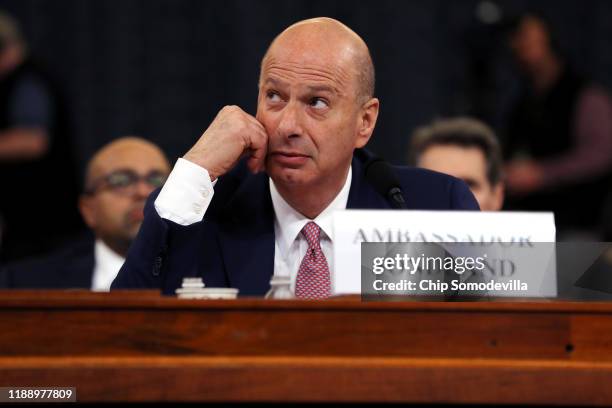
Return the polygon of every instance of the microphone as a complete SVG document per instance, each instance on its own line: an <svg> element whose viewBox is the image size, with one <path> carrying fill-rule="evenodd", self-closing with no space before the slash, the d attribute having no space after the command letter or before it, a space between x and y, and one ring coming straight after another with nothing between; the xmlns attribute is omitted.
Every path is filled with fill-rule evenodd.
<svg viewBox="0 0 612 408"><path fill-rule="evenodd" d="M382 159L376 158L366 164L365 169L365 178L374 188L378 193L387 198L394 209L406 209L407 207L401 190L399 181L391 165Z"/></svg>

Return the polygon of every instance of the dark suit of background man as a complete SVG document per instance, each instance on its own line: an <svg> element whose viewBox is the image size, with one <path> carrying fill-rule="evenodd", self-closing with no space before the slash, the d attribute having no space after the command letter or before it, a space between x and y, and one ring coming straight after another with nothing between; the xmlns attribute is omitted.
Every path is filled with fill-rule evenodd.
<svg viewBox="0 0 612 408"><path fill-rule="evenodd" d="M67 117L59 92L44 72L30 57L28 47L15 21L9 16L0 11L0 185L2 189L0 196L0 263L27 257L46 252L63 239L70 237L82 229L82 223L77 211L78 184Z"/></svg>
<svg viewBox="0 0 612 408"><path fill-rule="evenodd" d="M13 263L0 270L0 287L11 288L84 288L99 291L108 291L112 282L124 261L129 247L136 235L143 219L143 211L145 200L155 188L161 186L169 173L169 164L162 151L155 145L143 139L135 137L122 137L106 145L95 154L88 164L84 192L79 199L79 209L86 223L93 233L83 237L79 240L43 257Z"/></svg>
<svg viewBox="0 0 612 408"><path fill-rule="evenodd" d="M298 298L324 298L332 294L333 278L331 212L338 208L390 208L389 202L364 180L365 153L354 154L355 150L365 146L373 132L379 111L379 100L374 97L374 69L367 46L359 36L339 22L328 18L319 18L300 22L288 28L275 39L262 60L257 113L254 118L235 106L223 108L199 140L176 165L161 192L151 197L146 207L143 225L113 286L117 288L158 287L171 294L185 276L202 276L207 286L229 286L238 288L242 295L265 295L272 275L291 277L292 289ZM408 208L437 209L478 209L475 200L465 184L451 177L422 170L397 168ZM246 153L246 162L236 165Z"/></svg>

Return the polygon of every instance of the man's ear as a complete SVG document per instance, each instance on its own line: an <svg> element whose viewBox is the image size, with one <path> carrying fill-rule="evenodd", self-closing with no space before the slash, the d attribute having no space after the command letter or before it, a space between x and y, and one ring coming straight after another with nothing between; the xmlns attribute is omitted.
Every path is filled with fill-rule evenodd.
<svg viewBox="0 0 612 408"><path fill-rule="evenodd" d="M94 229L96 225L95 208L95 203L93 197L85 195L80 195L78 203L79 210L86 224L89 228Z"/></svg>
<svg viewBox="0 0 612 408"><path fill-rule="evenodd" d="M379 111L380 103L377 98L371 98L362 106L359 114L356 140L355 147L358 148L364 147L368 142L373 132L377 119Z"/></svg>

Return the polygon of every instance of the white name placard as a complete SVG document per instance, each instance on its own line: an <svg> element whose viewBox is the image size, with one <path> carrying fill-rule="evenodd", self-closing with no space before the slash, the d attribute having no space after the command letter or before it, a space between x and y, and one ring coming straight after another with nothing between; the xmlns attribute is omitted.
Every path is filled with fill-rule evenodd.
<svg viewBox="0 0 612 408"><path fill-rule="evenodd" d="M333 263L334 267L333 290L335 294L352 294L361 293L361 242L412 242L505 244L498 246L503 247L510 242L525 248L538 243L555 243L555 232L554 215L549 213L451 211L346 210L335 212L333 216ZM498 276L493 278L498 282L513 281L519 280L526 283L529 289L521 292L518 296L533 297L555 297L557 290L554 245L546 245L544 251L541 245L529 255L528 265L523 262L513 276ZM512 293L496 293L496 296L517 296ZM524 261L525 253L523 248L522 256Z"/></svg>

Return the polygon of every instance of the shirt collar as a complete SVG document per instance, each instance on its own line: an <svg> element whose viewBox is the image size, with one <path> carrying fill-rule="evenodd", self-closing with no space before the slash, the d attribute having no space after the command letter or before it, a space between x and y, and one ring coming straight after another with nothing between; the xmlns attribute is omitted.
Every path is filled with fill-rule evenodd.
<svg viewBox="0 0 612 408"><path fill-rule="evenodd" d="M125 260L125 259L114 251L100 239L96 239L94 249L95 266L92 290L109 290L107 288L118 273Z"/></svg>
<svg viewBox="0 0 612 408"><path fill-rule="evenodd" d="M346 210L352 177L352 167L350 167L343 187L331 203L313 220L309 219L290 206L280 194L271 178L270 179L270 190L272 202L275 214L275 230L278 234L276 240L282 255L287 254L289 249L303 228L308 222L313 221L322 229L322 238L326 237L333 242L332 225L332 213L337 210Z"/></svg>

